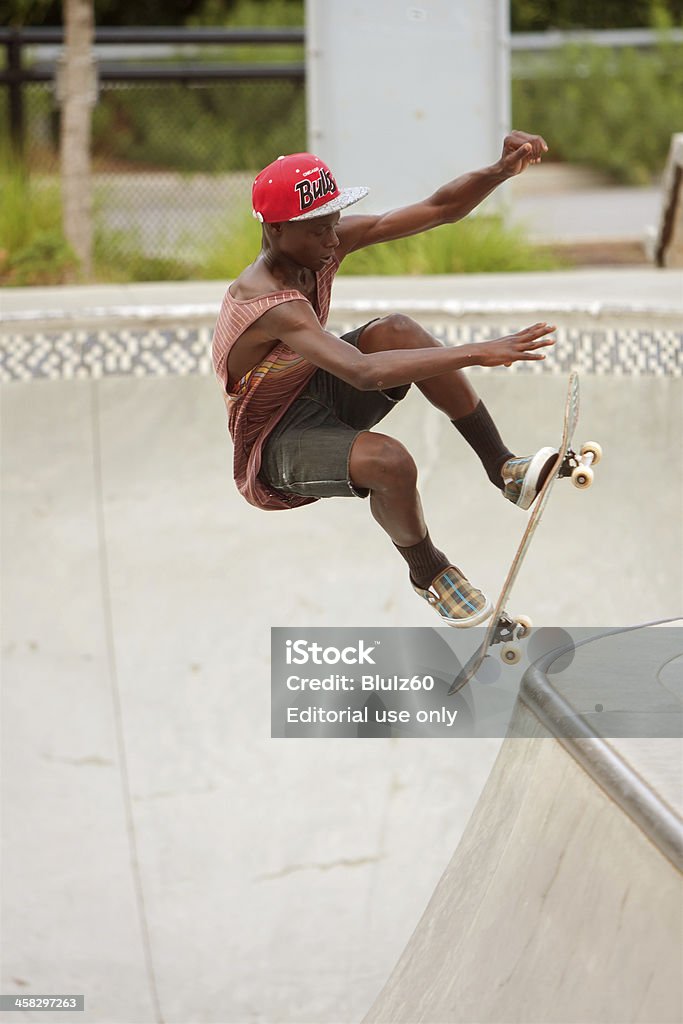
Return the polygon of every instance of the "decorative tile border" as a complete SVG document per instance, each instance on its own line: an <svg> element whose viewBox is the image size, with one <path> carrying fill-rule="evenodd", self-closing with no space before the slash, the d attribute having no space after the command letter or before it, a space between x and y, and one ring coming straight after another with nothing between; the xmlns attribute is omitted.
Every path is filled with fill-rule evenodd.
<svg viewBox="0 0 683 1024"><path fill-rule="evenodd" d="M0 382L42 379L94 379L110 376L208 375L212 373L210 353L213 323L194 324L189 317L189 326L149 324L139 321L129 325L101 327L98 323L87 327L61 324L47 330L44 320L39 331L25 323L8 324L9 330L0 337ZM631 323L619 324L617 318L591 323L588 315L584 325L558 327L555 333L557 340L551 360L516 363L504 372L565 374L573 368L589 374L683 377L683 331L673 327L670 319L650 327L635 326ZM425 325L443 344L456 345L482 341L508 334L519 328L519 322L467 323L455 318L425 319ZM328 328L340 335L366 321L372 315L370 311L361 315L342 319L332 317ZM499 372L503 371L477 367L477 372Z"/></svg>
<svg viewBox="0 0 683 1024"><path fill-rule="evenodd" d="M87 330L80 329L44 330L31 336L10 334L0 339L0 382L36 379L95 379L107 376L154 376L210 374L212 370L210 350L211 346L212 326L165 328L136 326L110 329L95 328Z"/></svg>

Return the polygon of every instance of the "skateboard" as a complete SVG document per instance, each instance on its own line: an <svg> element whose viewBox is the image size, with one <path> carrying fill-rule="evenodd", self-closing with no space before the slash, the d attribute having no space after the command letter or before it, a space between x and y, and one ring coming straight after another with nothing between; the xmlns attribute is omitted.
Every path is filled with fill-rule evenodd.
<svg viewBox="0 0 683 1024"><path fill-rule="evenodd" d="M505 609L512 589L546 505L554 483L560 477L571 477L573 484L582 490L590 487L593 481L593 466L599 462L602 454L600 446L595 442L589 442L583 445L578 454L571 448L579 413L579 381L577 372L573 372L569 379L565 407L562 437L555 464L543 485L532 507L525 530L511 564L492 614L482 643L454 680L448 692L452 696L473 678L494 645L502 644L501 657L504 662L511 665L518 663L521 657L519 642L527 637L531 629L531 620L525 616L511 617Z"/></svg>

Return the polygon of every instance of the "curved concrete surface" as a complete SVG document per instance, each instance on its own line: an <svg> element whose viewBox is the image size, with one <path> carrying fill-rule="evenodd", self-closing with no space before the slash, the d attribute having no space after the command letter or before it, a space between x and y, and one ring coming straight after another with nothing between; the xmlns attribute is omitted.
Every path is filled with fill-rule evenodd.
<svg viewBox="0 0 683 1024"><path fill-rule="evenodd" d="M331 1022L357 1019L396 957L471 812L500 746L500 739L468 740L458 745L372 740L360 743L270 740L270 625L412 621L423 613L363 504L332 503L312 515L284 515L268 552L268 579L250 556L277 521L250 508L234 490L221 396L212 379L171 377L163 379L41 382L2 387L2 750L2 992L12 994L85 993L79 1024ZM397 571L378 596L363 583L364 566L374 561ZM44 1013L3 1013L3 1021L44 1020ZM399 902L393 894L409 873L412 887ZM398 609L390 604L392 585L402 593Z"/></svg>
<svg viewBox="0 0 683 1024"><path fill-rule="evenodd" d="M508 735L465 834L394 971L366 1017L363 1024L535 1022L620 1022L679 1022L683 1008L681 960L683 937L683 759L680 739L605 739L594 730L600 718L580 707L593 686L628 705L623 688L636 681L645 706L660 695L660 669L682 656L683 630L634 630L591 641L580 649L556 686L547 674L559 657L555 653L527 671ZM610 692L608 675L617 684Z"/></svg>
<svg viewBox="0 0 683 1024"><path fill-rule="evenodd" d="M323 503L275 518L252 510L233 489L222 401L211 378L172 376L131 376L28 382L2 386L3 454L3 965L2 992L13 993L85 992L86 1011L78 1020L108 1024L177 1021L335 1024L360 1018L395 962L482 790L501 741L307 743L269 740L269 626L435 626L435 618L408 586L404 567L360 500ZM601 440L606 453L593 489L584 495L568 487L551 502L518 586L516 607L544 625L609 625L676 614L681 605L681 377L582 375L582 437ZM452 426L415 392L385 425L415 454L428 521L435 540L483 588L494 592L520 533L520 514L501 500ZM563 375L472 374L508 442L520 451L555 440L565 384ZM607 839L604 857L621 862L622 822ZM140 358L152 357L165 340L156 334ZM625 585L638 594L638 607L624 601ZM653 495L657 495L657 530L652 529Z"/></svg>

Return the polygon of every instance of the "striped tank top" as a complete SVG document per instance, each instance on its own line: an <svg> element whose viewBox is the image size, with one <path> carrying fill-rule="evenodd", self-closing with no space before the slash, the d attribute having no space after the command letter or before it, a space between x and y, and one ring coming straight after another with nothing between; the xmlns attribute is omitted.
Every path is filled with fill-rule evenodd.
<svg viewBox="0 0 683 1024"><path fill-rule="evenodd" d="M307 384L318 367L296 353L283 342L276 341L264 360L245 375L229 390L227 360L232 344L265 312L279 304L294 300L310 301L299 290L285 290L246 300L235 299L228 288L225 294L213 336L212 355L214 371L220 384L228 415L228 428L234 445L233 468L235 482L240 493L252 504L265 510L281 510L300 506L319 499L287 494L270 488L259 476L263 447L268 436ZM326 324L329 312L332 283L340 263L335 259L316 274L316 298L313 308L322 327Z"/></svg>

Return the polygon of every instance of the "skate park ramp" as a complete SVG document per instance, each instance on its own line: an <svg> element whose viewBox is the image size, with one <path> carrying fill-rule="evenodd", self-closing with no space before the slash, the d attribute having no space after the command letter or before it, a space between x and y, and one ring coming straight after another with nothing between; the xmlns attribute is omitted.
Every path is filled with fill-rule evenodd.
<svg viewBox="0 0 683 1024"><path fill-rule="evenodd" d="M656 849L648 859L622 811L594 811L604 798L555 739L532 744L499 736L448 743L411 740L299 741L270 739L269 640L270 626L435 626L434 613L411 592L403 565L361 501L339 499L275 517L250 508L234 490L223 403L208 370L208 344L222 284L192 300L179 284L166 291L125 289L114 312L110 291L76 292L70 310L48 315L68 295L3 295L3 307L27 315L7 322L3 344L2 417L2 986L8 994L85 993L83 1024L182 1022L336 1024L361 1020L380 995L470 818L503 743L497 786L511 774L509 815L529 787L519 821L560 786L581 822L584 805L596 831L584 837L596 866L604 854L621 880L655 877L669 894L671 861ZM510 445L521 453L554 442L560 427L568 363L578 364L583 389L579 440L600 440L606 453L588 493L557 486L517 586L515 611L530 614L538 625L616 627L680 614L682 590L680 307L668 319L651 308L651 295L669 308L668 270L638 288L627 274L611 293L635 307L612 318L592 307L591 287L607 295L610 282L587 275L528 281L523 308L490 308L490 294L505 295L503 276L462 282L388 282L370 296L340 280L339 330L399 307L434 326L471 331L562 315L563 349L542 372L472 372L472 379ZM453 427L415 391L386 421L386 431L403 440L417 460L426 515L434 541L483 589L495 593L521 532L520 513L500 499ZM488 790L477 814L491 832L468 864L472 880L511 821ZM527 824L569 836L570 824L559 799ZM593 938L589 919L568 916L567 937L577 947ZM600 913L632 924L629 894L622 905L605 904ZM43 1019L38 1012L6 1013L7 1021ZM600 894L580 889L582 910ZM515 274L514 295L522 295L526 283ZM570 859L582 852L567 840ZM465 305L451 309L454 291Z"/></svg>
<svg viewBox="0 0 683 1024"><path fill-rule="evenodd" d="M619 631L588 641L562 669L559 686L538 663L527 671L509 732L466 832L391 976L366 1017L363 1024L434 1022L668 1022L680 1021L683 1008L682 944L683 940L683 770L680 740L671 736L680 726L683 675L683 635L676 629ZM604 739L598 731L604 718L586 698L590 692L609 695L618 718L631 699L641 706L637 723L650 738ZM548 670L562 660L556 653L544 659ZM572 708L561 691L580 697Z"/></svg>

